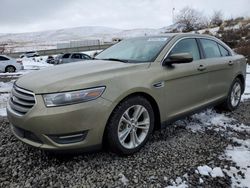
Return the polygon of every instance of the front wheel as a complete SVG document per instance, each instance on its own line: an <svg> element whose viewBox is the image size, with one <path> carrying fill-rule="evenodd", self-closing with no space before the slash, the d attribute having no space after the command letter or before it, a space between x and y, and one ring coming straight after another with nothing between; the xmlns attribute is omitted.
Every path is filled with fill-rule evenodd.
<svg viewBox="0 0 250 188"><path fill-rule="evenodd" d="M126 155L132 154L140 150L147 141L153 130L154 126L154 113L150 102L143 97L139 96L135 96L137 97L132 97L122 102L116 107L111 116L109 122L107 126L106 134L106 138L108 143L109 149L114 152L119 154Z"/></svg>
<svg viewBox="0 0 250 188"><path fill-rule="evenodd" d="M239 106L243 89L243 84L240 79L236 78L233 82L230 88L230 90L228 94L227 98L224 102L220 107L225 110L232 111L234 110Z"/></svg>

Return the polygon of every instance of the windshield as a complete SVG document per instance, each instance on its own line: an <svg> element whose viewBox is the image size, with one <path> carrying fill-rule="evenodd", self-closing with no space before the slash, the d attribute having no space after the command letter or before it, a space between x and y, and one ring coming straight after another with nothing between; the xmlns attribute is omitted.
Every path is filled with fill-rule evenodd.
<svg viewBox="0 0 250 188"><path fill-rule="evenodd" d="M140 38L136 38L124 40L113 46L105 50L98 55L97 54L96 59L115 60L119 60L125 62L151 62L155 60L155 59L161 51L166 44L168 40L168 37L144 37Z"/></svg>

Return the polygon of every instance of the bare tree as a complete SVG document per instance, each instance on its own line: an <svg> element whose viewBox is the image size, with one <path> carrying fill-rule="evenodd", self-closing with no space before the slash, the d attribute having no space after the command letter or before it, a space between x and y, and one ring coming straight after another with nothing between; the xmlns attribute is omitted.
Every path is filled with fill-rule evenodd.
<svg viewBox="0 0 250 188"><path fill-rule="evenodd" d="M176 15L176 19L175 22L182 25L184 29L182 30L185 32L187 32L203 28L206 24L205 18L202 13L194 9L189 7L184 7L186 8L181 9L179 13L179 14Z"/></svg>
<svg viewBox="0 0 250 188"><path fill-rule="evenodd" d="M2 43L1 45L0 43L0 54L3 54L6 50L7 43L6 45L6 43Z"/></svg>
<svg viewBox="0 0 250 188"><path fill-rule="evenodd" d="M211 22L210 22L212 26L220 26L223 22L223 13L220 11L214 11L214 12L211 18Z"/></svg>

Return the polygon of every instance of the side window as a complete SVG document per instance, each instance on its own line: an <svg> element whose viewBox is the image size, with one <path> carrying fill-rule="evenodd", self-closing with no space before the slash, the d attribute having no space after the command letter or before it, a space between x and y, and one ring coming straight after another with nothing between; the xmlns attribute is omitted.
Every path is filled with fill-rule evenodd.
<svg viewBox="0 0 250 188"><path fill-rule="evenodd" d="M89 56L83 54L82 57L82 59L88 59L86 60L91 59Z"/></svg>
<svg viewBox="0 0 250 188"><path fill-rule="evenodd" d="M3 56L0 56L0 61L4 61L9 60L9 59Z"/></svg>
<svg viewBox="0 0 250 188"><path fill-rule="evenodd" d="M200 39L202 45L205 53L205 57L208 58L212 58L221 57L221 54L219 48L217 44L217 42L207 39Z"/></svg>
<svg viewBox="0 0 250 188"><path fill-rule="evenodd" d="M73 54L71 58L74 59L82 59L82 58L81 54Z"/></svg>
<svg viewBox="0 0 250 188"><path fill-rule="evenodd" d="M70 54L65 54L61 57L64 58L69 58Z"/></svg>
<svg viewBox="0 0 250 188"><path fill-rule="evenodd" d="M229 51L222 46L223 45L218 44L220 52L221 52L221 54L223 57L230 56L230 55Z"/></svg>
<svg viewBox="0 0 250 188"><path fill-rule="evenodd" d="M181 53L191 53L193 57L194 60L196 60L200 59L200 55L199 50L197 43L195 39L184 39L182 40L176 44L172 50L171 50L170 54Z"/></svg>

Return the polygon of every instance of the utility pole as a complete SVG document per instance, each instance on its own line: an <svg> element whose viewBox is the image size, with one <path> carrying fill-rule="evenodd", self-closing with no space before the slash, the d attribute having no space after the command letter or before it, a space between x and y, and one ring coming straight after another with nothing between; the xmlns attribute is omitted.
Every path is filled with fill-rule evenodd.
<svg viewBox="0 0 250 188"><path fill-rule="evenodd" d="M175 8L173 6L172 11L172 22L174 25L175 21Z"/></svg>

